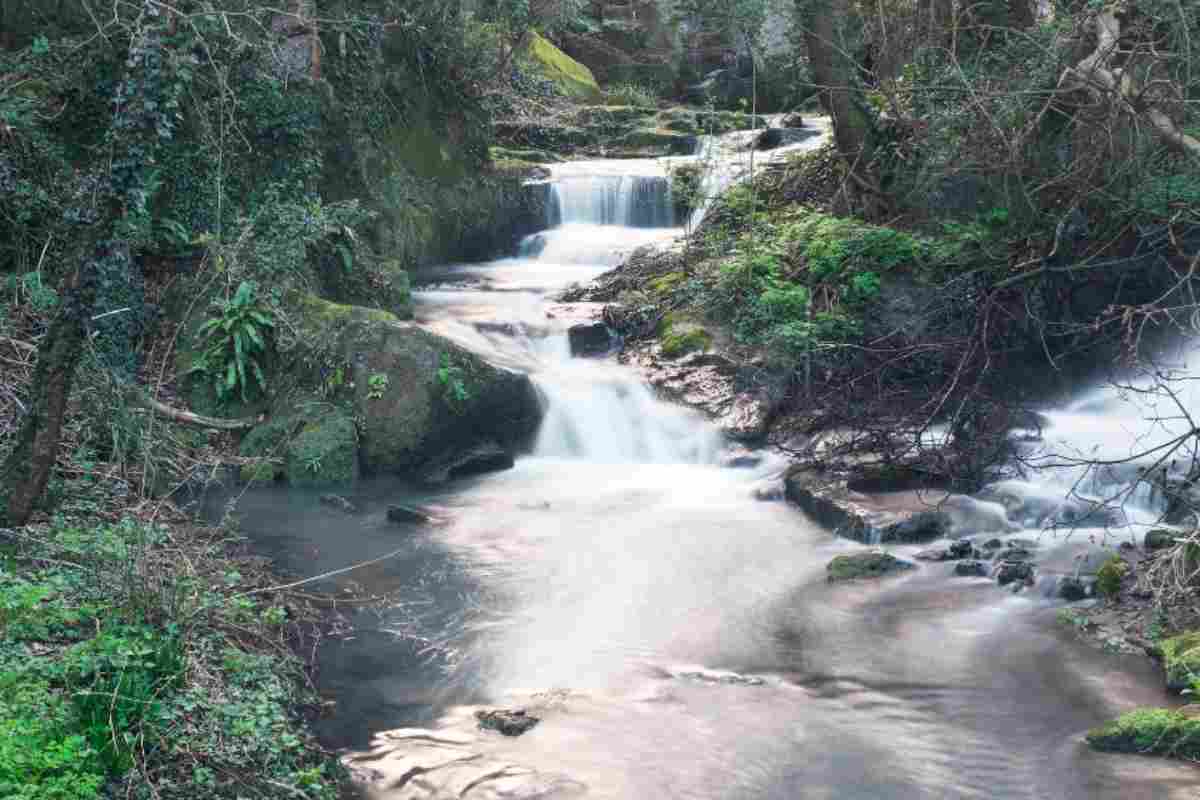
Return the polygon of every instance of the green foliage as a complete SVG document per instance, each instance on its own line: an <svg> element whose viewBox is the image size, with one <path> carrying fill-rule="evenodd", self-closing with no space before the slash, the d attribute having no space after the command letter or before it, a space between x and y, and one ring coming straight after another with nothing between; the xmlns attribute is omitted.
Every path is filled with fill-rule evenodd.
<svg viewBox="0 0 1200 800"><path fill-rule="evenodd" d="M455 363L449 354L443 353L437 373L437 380L443 388L443 397L446 403L453 409L457 409L470 399L470 393L465 382L465 371Z"/></svg>
<svg viewBox="0 0 1200 800"><path fill-rule="evenodd" d="M371 375L368 379L368 389L367 398L375 400L382 399L388 388L390 383L389 376L385 373L378 373Z"/></svg>
<svg viewBox="0 0 1200 800"><path fill-rule="evenodd" d="M1089 744L1095 749L1103 751L1160 755L1193 760L1200 759L1200 718L1190 718L1179 712L1166 709L1143 708L1127 713L1111 723L1089 731L1086 737Z"/></svg>
<svg viewBox="0 0 1200 800"><path fill-rule="evenodd" d="M53 692L45 681L25 675L10 672L0 674L0 795L11 800L94 800L104 782L103 765L86 738L72 732L70 713L60 694Z"/></svg>
<svg viewBox="0 0 1200 800"><path fill-rule="evenodd" d="M1114 555L1105 562L1097 572L1097 589L1105 598L1114 599L1119 595L1122 581L1128 571L1128 566L1118 555Z"/></svg>
<svg viewBox="0 0 1200 800"><path fill-rule="evenodd" d="M635 83L628 82L609 86L605 89L605 93L610 103L632 106L638 108L656 108L658 103L658 96L656 91L651 88Z"/></svg>
<svg viewBox="0 0 1200 800"><path fill-rule="evenodd" d="M201 325L199 334L204 342L204 350L197 368L212 380L218 399L223 402L237 393L244 403L257 392L265 392L268 386L261 362L268 354L275 322L273 310L255 296L257 291L255 284L243 281L231 297L214 303L215 315Z"/></svg>

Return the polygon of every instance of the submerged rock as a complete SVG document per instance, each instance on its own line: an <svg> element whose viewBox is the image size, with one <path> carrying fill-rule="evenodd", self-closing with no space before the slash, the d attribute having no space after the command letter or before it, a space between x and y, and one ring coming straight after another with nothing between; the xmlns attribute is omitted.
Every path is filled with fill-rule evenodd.
<svg viewBox="0 0 1200 800"><path fill-rule="evenodd" d="M963 577L985 577L989 574L987 566L984 562L973 560L964 560L958 562L955 566L955 575Z"/></svg>
<svg viewBox="0 0 1200 800"><path fill-rule="evenodd" d="M571 355L576 356L604 356L613 350L617 343L617 339L613 331L603 322L576 324L568 329L568 338Z"/></svg>
<svg viewBox="0 0 1200 800"><path fill-rule="evenodd" d="M836 582L879 577L916 568L914 564L900 559L882 550L875 550L837 556L827 566L827 577L830 582Z"/></svg>
<svg viewBox="0 0 1200 800"><path fill-rule="evenodd" d="M1028 585L1033 583L1034 573L1033 565L1025 561L1006 561L1001 564L997 573L997 581L1002 586L1016 583Z"/></svg>
<svg viewBox="0 0 1200 800"><path fill-rule="evenodd" d="M358 509L351 501L341 495L333 494L324 494L319 499L321 504L325 505L348 514L352 514L357 513Z"/></svg>
<svg viewBox="0 0 1200 800"><path fill-rule="evenodd" d="M540 718L530 715L523 709L510 710L476 711L475 715L479 722L479 727L483 729L495 730L503 735L514 737L522 735L532 729L540 722Z"/></svg>
<svg viewBox="0 0 1200 800"><path fill-rule="evenodd" d="M940 562L950 560L950 555L948 551L944 549L939 549L934 548L920 551L913 556L916 560L932 562Z"/></svg>
<svg viewBox="0 0 1200 800"><path fill-rule="evenodd" d="M386 516L389 522L397 524L428 524L438 521L434 517L417 507L405 505L392 505L387 508Z"/></svg>
<svg viewBox="0 0 1200 800"><path fill-rule="evenodd" d="M954 560L971 558L974 552L973 544L968 539L962 539L950 545L948 551L949 557Z"/></svg>

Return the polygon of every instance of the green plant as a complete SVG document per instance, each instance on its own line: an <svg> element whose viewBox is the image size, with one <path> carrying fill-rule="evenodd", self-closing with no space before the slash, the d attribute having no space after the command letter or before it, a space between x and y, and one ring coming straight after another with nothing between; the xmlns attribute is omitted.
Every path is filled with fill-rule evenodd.
<svg viewBox="0 0 1200 800"><path fill-rule="evenodd" d="M206 344L199 367L212 378L218 399L223 402L237 393L244 403L257 391L266 392L267 384L260 360L267 355L272 330L276 325L272 309L256 298L256 287L254 283L242 281L232 297L215 303L216 315L205 321L198 332Z"/></svg>
<svg viewBox="0 0 1200 800"><path fill-rule="evenodd" d="M443 387L445 401L453 408L458 408L470 399L470 393L464 381L465 371L453 362L448 354L443 353L440 360L440 366L437 372L438 383Z"/></svg>
<svg viewBox="0 0 1200 800"><path fill-rule="evenodd" d="M1122 581L1128 571L1128 566L1119 556L1114 555L1105 562L1097 572L1097 589L1105 598L1114 599L1119 595Z"/></svg>
<svg viewBox="0 0 1200 800"><path fill-rule="evenodd" d="M388 375L384 373L374 373L368 379L368 386L367 399L376 400L382 399L389 386L390 380Z"/></svg>
<svg viewBox="0 0 1200 800"><path fill-rule="evenodd" d="M8 800L94 800L104 782L104 774L96 753L85 737L70 732L70 716L60 695L51 691L47 683L28 673L0 673L0 795Z"/></svg>
<svg viewBox="0 0 1200 800"><path fill-rule="evenodd" d="M651 88L632 82L611 85L606 91L609 99L627 105L640 108L655 108L658 102L657 93Z"/></svg>

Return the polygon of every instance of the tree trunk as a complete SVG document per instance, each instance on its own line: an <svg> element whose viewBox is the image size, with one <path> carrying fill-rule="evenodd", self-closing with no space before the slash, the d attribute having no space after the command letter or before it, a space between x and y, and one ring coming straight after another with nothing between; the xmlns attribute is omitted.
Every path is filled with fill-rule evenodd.
<svg viewBox="0 0 1200 800"><path fill-rule="evenodd" d="M842 40L840 24L852 13L848 0L812 0L802 4L798 4L814 82L821 94L821 102L833 120L835 143L841 157L847 164L854 192L862 202L868 216L878 216L882 210L882 196L874 176L875 124L873 115L867 107L857 80L857 66L849 55L847 43Z"/></svg>
<svg viewBox="0 0 1200 800"><path fill-rule="evenodd" d="M94 305L96 263L94 259L83 266L64 294L63 305L39 347L32 389L33 399L17 434L15 446L9 455L0 474L0 494L4 499L7 524L17 526L26 524L37 502L44 492L57 457L63 421L77 365L81 357L85 334L85 322ZM97 248L96 260L101 260L110 255L111 244Z"/></svg>

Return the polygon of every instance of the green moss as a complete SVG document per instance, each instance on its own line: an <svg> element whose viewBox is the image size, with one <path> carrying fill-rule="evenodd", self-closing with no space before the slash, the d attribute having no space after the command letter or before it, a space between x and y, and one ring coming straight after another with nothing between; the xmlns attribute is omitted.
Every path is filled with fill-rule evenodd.
<svg viewBox="0 0 1200 800"><path fill-rule="evenodd" d="M1144 708L1127 713L1116 720L1088 732L1085 739L1092 748L1100 751L1160 755L1195 760L1200 758L1200 718L1188 717L1181 713L1165 709Z"/></svg>
<svg viewBox="0 0 1200 800"><path fill-rule="evenodd" d="M286 460L286 471L290 484L295 486L320 487L349 483L358 476L358 463L357 431L353 421L339 414L335 414L307 424L296 438L289 444Z"/></svg>
<svg viewBox="0 0 1200 800"><path fill-rule="evenodd" d="M520 53L523 60L541 75L555 83L567 96L583 100L598 101L602 98L600 88L590 69L566 55L549 41L535 32L531 32L527 37Z"/></svg>
<svg viewBox="0 0 1200 800"><path fill-rule="evenodd" d="M913 565L883 551L868 551L836 556L827 566L827 579L831 582L836 582L880 577L895 572L912 569Z"/></svg>
<svg viewBox="0 0 1200 800"><path fill-rule="evenodd" d="M1097 572L1097 588L1100 593L1107 598L1116 598L1119 594L1122 580L1128 571L1128 566L1119 556L1114 555L1105 562Z"/></svg>
<svg viewBox="0 0 1200 800"><path fill-rule="evenodd" d="M398 322L399 318L389 311L335 303L311 294L297 294L292 299L291 306L294 318L303 335L311 337L310 341L330 341L332 336L348 325L355 322Z"/></svg>
<svg viewBox="0 0 1200 800"><path fill-rule="evenodd" d="M691 352L702 352L708 350L711 346L711 336L701 328L695 328L685 331L675 331L663 337L661 351L666 358L676 358Z"/></svg>
<svg viewBox="0 0 1200 800"><path fill-rule="evenodd" d="M1194 682L1200 681L1200 630L1176 636L1162 642L1161 646L1168 689L1175 691L1181 691L1192 688Z"/></svg>
<svg viewBox="0 0 1200 800"><path fill-rule="evenodd" d="M683 272L671 272L652 280L648 283L652 291L658 294L668 294L672 292L685 282L689 276Z"/></svg>

